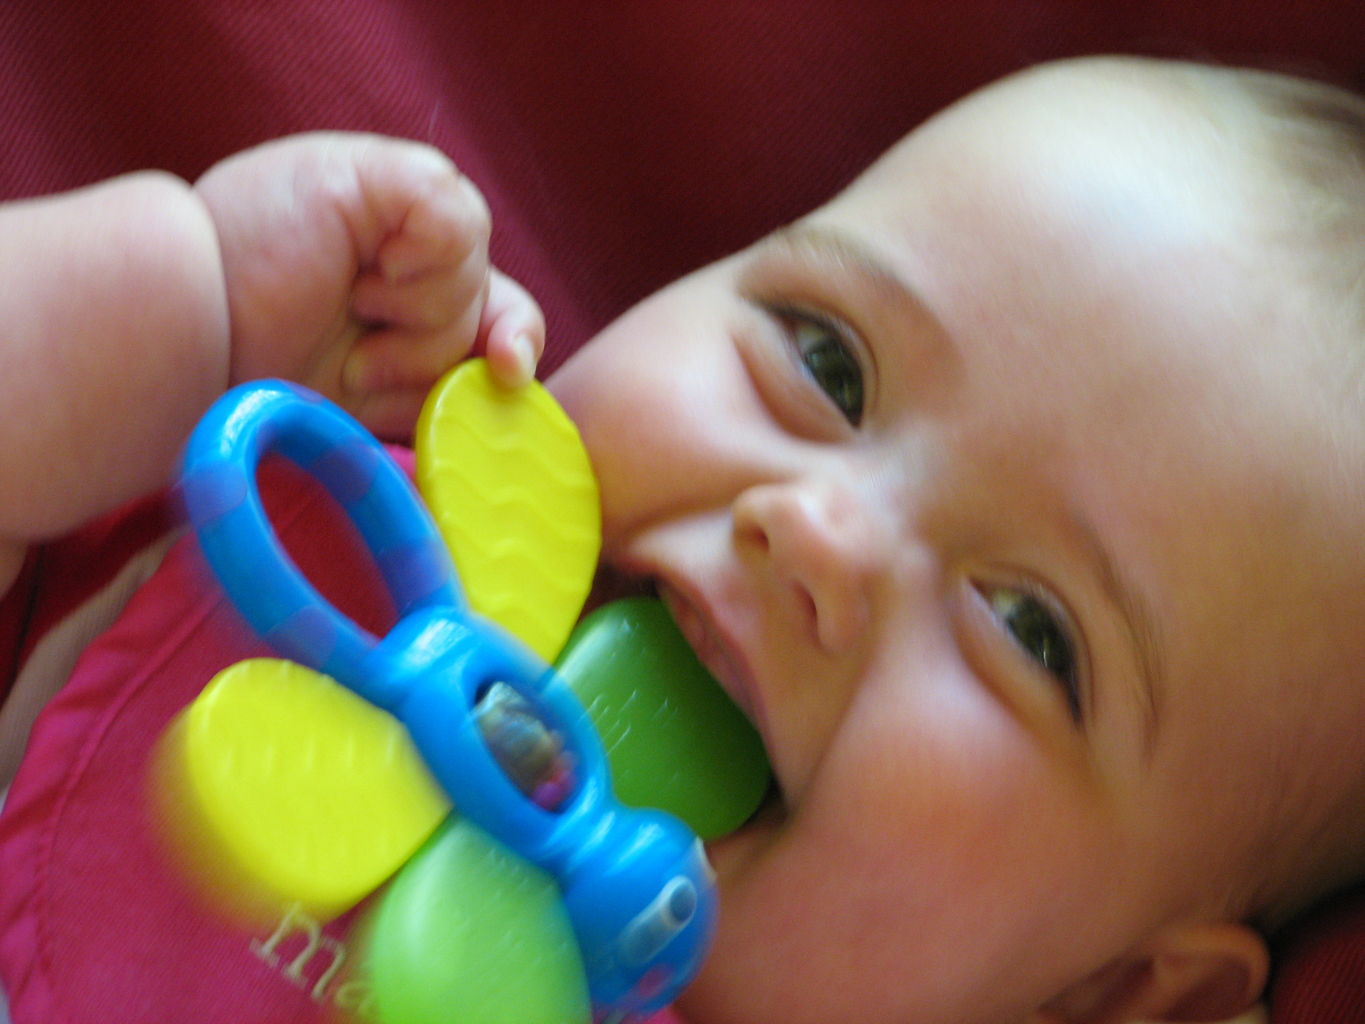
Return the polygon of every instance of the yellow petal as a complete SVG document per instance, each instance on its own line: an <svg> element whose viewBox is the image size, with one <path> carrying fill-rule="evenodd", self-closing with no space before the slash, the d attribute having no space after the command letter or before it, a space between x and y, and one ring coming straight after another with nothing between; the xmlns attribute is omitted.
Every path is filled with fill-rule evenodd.
<svg viewBox="0 0 1365 1024"><path fill-rule="evenodd" d="M321 921L340 914L374 890L409 858L449 812L449 803L429 775L401 723L327 677L285 660L256 659L238 663L220 673L164 734L156 755L157 790L172 844L188 860L191 876L239 918L251 921L276 917L279 906L296 902Z"/></svg>
<svg viewBox="0 0 1365 1024"><path fill-rule="evenodd" d="M494 382L483 359L457 365L432 391L420 417L415 434L418 485L453 556L471 606L512 633L548 662L566 642L592 582L600 547L600 516L596 479L576 428L546 389L536 382L508 390Z"/></svg>

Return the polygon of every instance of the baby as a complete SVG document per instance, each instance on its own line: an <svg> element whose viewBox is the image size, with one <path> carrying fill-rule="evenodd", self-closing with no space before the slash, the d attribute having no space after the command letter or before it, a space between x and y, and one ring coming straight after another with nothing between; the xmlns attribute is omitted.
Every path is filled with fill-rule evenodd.
<svg viewBox="0 0 1365 1024"><path fill-rule="evenodd" d="M1365 692L1365 103L1321 87L1274 76L1134 60L1094 60L1042 67L981 91L918 128L827 205L773 236L654 295L610 326L550 381L581 429L601 480L606 564L629 584L656 587L704 660L758 726L774 766L781 798L757 821L711 850L723 894L719 941L682 1008L694 1022L911 1022L1213 1020L1251 1006L1268 975L1264 930L1365 869L1365 765L1358 754Z"/></svg>
<svg viewBox="0 0 1365 1024"><path fill-rule="evenodd" d="M598 596L657 590L702 658L762 732L781 792L750 825L711 847L723 904L717 944L680 1008L691 1024L1086 1022L1225 1019L1254 1005L1268 974L1267 932L1365 869L1365 771L1357 751L1365 666L1365 437L1360 366L1365 328L1365 104L1321 86L1246 72L1115 58L1044 66L980 91L914 131L834 200L797 223L643 301L583 349L549 383L580 427L601 481L605 561ZM64 476L51 447L2 473L55 472L45 499L72 523L164 477L184 426L227 380L270 373L295 376L340 399L380 429L405 429L418 391L447 363L482 345L514 384L540 351L540 320L525 293L487 269L482 206L430 152L365 140L294 140L223 165L197 186L196 228L222 256L193 290L142 271L106 306L102 386L149 332L111 333L134 284L146 317L207 316L209 344L175 378L202 381L172 419L158 372L112 411L68 401L63 415L99 417L58 451L63 460L89 439L145 468L86 505L70 493L104 463ZM0 532L23 541L45 518L21 505ZM0 386L12 393L17 358L4 354ZM344 256L318 263L335 238ZM70 335L39 324L45 343Z"/></svg>

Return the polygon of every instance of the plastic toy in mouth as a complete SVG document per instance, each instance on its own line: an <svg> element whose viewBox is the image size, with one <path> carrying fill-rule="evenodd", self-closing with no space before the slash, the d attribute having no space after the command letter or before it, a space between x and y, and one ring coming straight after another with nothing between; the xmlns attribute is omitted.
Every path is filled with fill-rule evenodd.
<svg viewBox="0 0 1365 1024"><path fill-rule="evenodd" d="M731 831L749 816L765 795L769 773L757 735L701 668L657 601L635 598L601 608L579 625L554 671L546 665L574 626L597 559L600 529L595 481L573 425L540 385L503 391L477 359L454 370L431 394L417 431L417 478L430 515L403 472L367 432L341 410L299 387L268 381L233 389L208 412L190 440L182 478L187 510L210 567L243 618L285 658L244 661L220 673L164 735L157 754L158 799L171 813L173 845L190 859L194 875L244 913L298 903L319 918L335 917L383 886L365 921L365 972L381 1024L622 1021L651 1013L670 1002L703 962L717 907L712 876L699 840ZM381 637L340 614L302 575L280 546L257 493L256 467L271 454L289 459L318 480L356 526L393 600L398 621Z"/></svg>

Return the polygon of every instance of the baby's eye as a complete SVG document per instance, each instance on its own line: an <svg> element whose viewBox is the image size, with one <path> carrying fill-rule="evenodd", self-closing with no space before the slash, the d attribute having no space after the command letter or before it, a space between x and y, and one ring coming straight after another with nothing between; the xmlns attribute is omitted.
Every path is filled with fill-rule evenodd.
<svg viewBox="0 0 1365 1024"><path fill-rule="evenodd" d="M807 372L849 423L855 427L860 424L864 409L864 380L861 366L839 328L810 313L788 310L781 314L787 324L796 352Z"/></svg>
<svg viewBox="0 0 1365 1024"><path fill-rule="evenodd" d="M990 586L982 589L991 609L1016 642L1039 666L1056 680L1061 688L1073 721L1080 722L1081 714L1076 649L1067 626L1047 604L1027 591L1005 586Z"/></svg>

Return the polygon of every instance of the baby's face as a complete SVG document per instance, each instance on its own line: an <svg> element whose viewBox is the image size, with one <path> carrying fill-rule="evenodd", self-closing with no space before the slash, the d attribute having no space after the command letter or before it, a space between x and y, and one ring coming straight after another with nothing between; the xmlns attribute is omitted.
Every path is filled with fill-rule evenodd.
<svg viewBox="0 0 1365 1024"><path fill-rule="evenodd" d="M551 382L581 429L601 479L607 566L629 586L656 587L702 658L762 732L782 798L712 853L723 893L717 947L685 1006L703 1021L988 1021L1017 1019L1173 922L1218 921L1248 873L1239 858L1261 822L1267 760L1273 760L1291 691L1324 628L1322 601L1336 584L1316 538L1341 524L1304 497L1329 473L1308 361L1289 342L1279 293L1238 241L1243 228L1201 126L1119 84L1075 73L998 88L923 127L836 200L790 228L653 296L612 325Z"/></svg>

